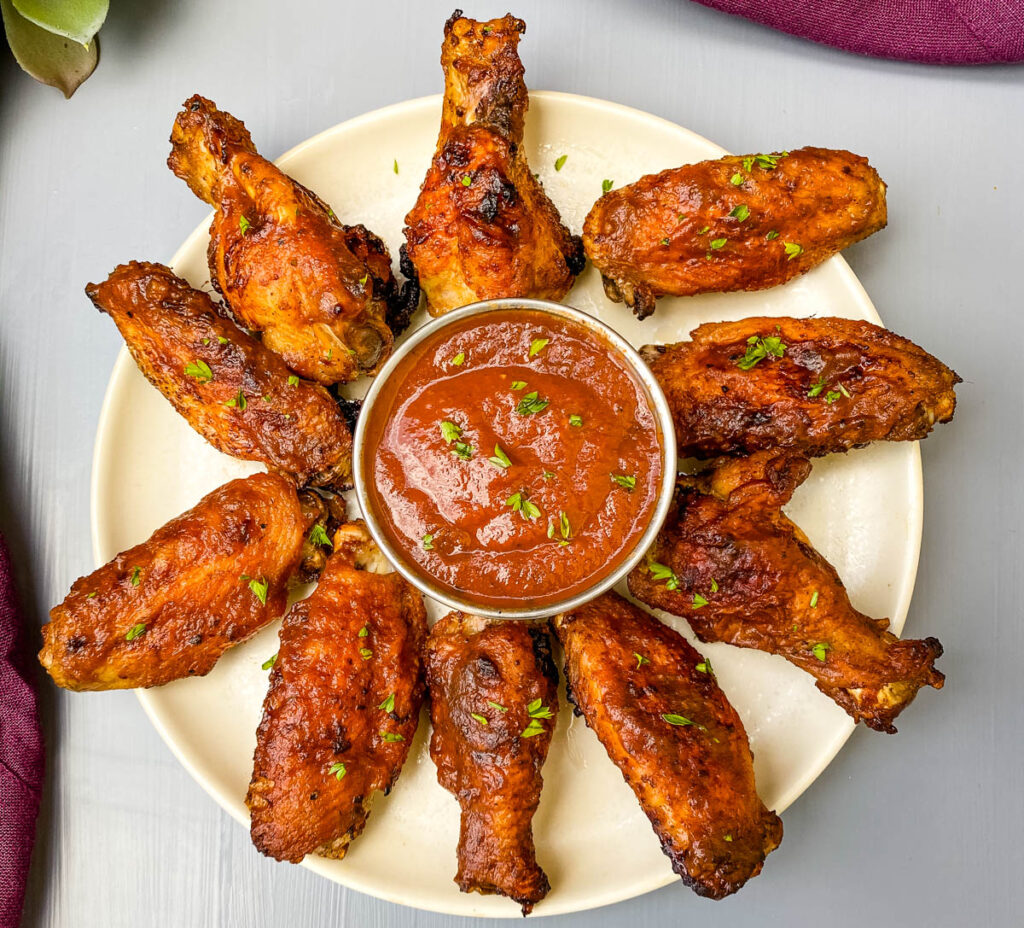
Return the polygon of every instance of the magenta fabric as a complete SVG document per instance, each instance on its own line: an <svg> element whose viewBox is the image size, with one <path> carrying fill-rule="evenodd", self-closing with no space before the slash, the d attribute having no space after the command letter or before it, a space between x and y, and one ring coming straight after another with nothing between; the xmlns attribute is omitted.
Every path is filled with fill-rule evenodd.
<svg viewBox="0 0 1024 928"><path fill-rule="evenodd" d="M25 645L24 632L16 602L9 553L0 536L0 928L15 928L19 924L42 790L45 760L35 693L30 681L34 673L34 660Z"/></svg>
<svg viewBox="0 0 1024 928"><path fill-rule="evenodd" d="M744 17L790 34L859 54L927 63L960 65L1015 62L1024 61L1024 0L694 0L702 5Z"/></svg>

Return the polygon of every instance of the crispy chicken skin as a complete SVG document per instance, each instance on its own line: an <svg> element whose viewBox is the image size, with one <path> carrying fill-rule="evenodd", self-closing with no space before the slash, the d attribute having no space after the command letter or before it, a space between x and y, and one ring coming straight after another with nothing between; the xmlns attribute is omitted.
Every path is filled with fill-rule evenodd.
<svg viewBox="0 0 1024 928"><path fill-rule="evenodd" d="M281 358L221 315L207 294L193 288L163 265L134 262L117 267L104 283L87 285L86 292L95 305L114 320L141 371L198 433L220 451L237 458L263 462L270 469L291 475L299 483L343 489L350 485L352 434L337 403L322 386L295 377Z"/></svg>
<svg viewBox="0 0 1024 928"><path fill-rule="evenodd" d="M310 517L305 515L292 482L282 475L260 474L234 480L207 495L192 509L161 527L145 542L122 553L105 566L76 581L64 602L50 611L50 622L42 628L44 645L38 657L57 685L74 690L101 690L161 685L178 678L206 675L224 651L242 641L282 614L286 605L288 583L299 566Z"/></svg>
<svg viewBox="0 0 1024 928"><path fill-rule="evenodd" d="M702 458L749 453L774 448L812 457L845 450L876 440L905 441L924 439L935 423L949 422L955 411L957 374L912 342L872 323L838 318L753 317L741 321L703 324L691 333L691 341L665 346L648 346L640 350L666 394L675 422L680 455Z"/></svg>
<svg viewBox="0 0 1024 928"><path fill-rule="evenodd" d="M361 374L375 372L389 356L394 338L386 320L407 322L406 310L418 301L418 294L408 291L400 293L391 271L391 260L384 243L362 226L343 226L322 200L258 154L243 123L197 94L186 101L174 124L168 166L203 200L215 207L208 255L212 282L226 300L235 318L245 327L262 332L265 345L283 357L289 366L304 377L327 385L354 380Z"/></svg>
<svg viewBox="0 0 1024 928"><path fill-rule="evenodd" d="M467 19L457 10L445 25L441 61L446 80L441 126L435 154L416 204L406 218L404 253L414 266L431 315L439 316L453 309L483 299L518 296L559 300L566 294L585 263L581 241L564 227L556 209L530 170L522 143L528 96L517 46L526 24L510 15L486 22Z"/></svg>
<svg viewBox="0 0 1024 928"><path fill-rule="evenodd" d="M438 782L458 799L462 810L456 882L463 892L500 893L521 904L524 916L548 893L550 883L536 860L531 822L538 806L542 784L541 770L548 752L558 710L556 671L550 655L550 643L546 627L519 621L493 621L453 611L435 624L428 639L427 672L433 729L429 750L438 770Z"/></svg>
<svg viewBox="0 0 1024 928"><path fill-rule="evenodd" d="M895 732L893 721L923 686L942 687L944 676L932 666L943 651L938 639L901 640L888 631L889 619L873 619L854 609L834 568L815 550L801 530L780 511L811 470L808 460L764 451L749 458L728 461L707 476L681 479L674 508L647 559L630 573L629 588L640 601L686 618L698 638L779 654L814 677L817 687L857 720L878 731Z"/></svg>
<svg viewBox="0 0 1024 928"><path fill-rule="evenodd" d="M603 195L591 209L584 223L583 240L587 256L602 273L607 294L615 302L625 301L641 319L653 313L657 296L686 296L709 292L763 289L785 283L887 225L885 185L866 159L843 150L805 148L788 153L726 157L667 170Z"/></svg>
<svg viewBox="0 0 1024 928"><path fill-rule="evenodd" d="M752 753L741 720L717 684L710 664L679 634L614 593L607 593L572 612L555 617L554 626L565 653L565 670L570 696L636 795L677 875L700 896L719 899L735 892L761 871L765 857L782 841L782 821L760 801L755 788Z"/></svg>
<svg viewBox="0 0 1024 928"><path fill-rule="evenodd" d="M246 801L251 813L251 838L262 854L296 863L309 853L340 859L364 828L376 790L389 791L399 776L415 734L425 688L421 654L428 630L422 597L386 563L361 522L342 526L334 536L335 549L312 596L293 605L285 617L257 736L253 773Z"/></svg>

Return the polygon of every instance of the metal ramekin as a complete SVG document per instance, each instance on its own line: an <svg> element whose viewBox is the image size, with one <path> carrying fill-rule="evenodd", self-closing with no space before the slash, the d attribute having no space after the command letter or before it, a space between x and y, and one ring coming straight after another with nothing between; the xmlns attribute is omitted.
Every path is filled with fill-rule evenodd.
<svg viewBox="0 0 1024 928"><path fill-rule="evenodd" d="M421 592L451 608L483 617L503 619L538 619L574 609L606 591L625 577L642 559L662 526L672 500L676 480L677 456L674 427L668 403L657 381L636 350L616 332L593 316L571 307L549 301L521 298L503 298L470 304L431 321L415 331L399 346L374 379L366 395L354 434L353 449L353 475L357 502L372 537L393 566ZM373 511L367 490L363 456L367 424L381 389L403 358L423 341L447 327L471 317L514 307L544 312L565 318L587 328L619 351L644 386L656 418L662 455L662 481L656 505L647 528L625 560L589 589L570 598L539 608L524 604L523 608L497 608L454 596L442 587L415 562L409 562L392 545Z"/></svg>

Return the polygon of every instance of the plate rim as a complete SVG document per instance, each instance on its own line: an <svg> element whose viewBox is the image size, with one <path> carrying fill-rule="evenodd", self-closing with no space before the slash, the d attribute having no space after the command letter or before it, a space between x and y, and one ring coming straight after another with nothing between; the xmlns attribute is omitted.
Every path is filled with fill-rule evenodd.
<svg viewBox="0 0 1024 928"><path fill-rule="evenodd" d="M90 480L90 534L93 560L97 568L106 562L104 541L106 518L100 510L101 476L109 470L110 443L108 438L114 413L113 409L123 381L138 369L125 344L120 345L100 407L93 447ZM917 579L923 535L923 470L919 442L914 442L907 463L912 496L908 501L907 538L914 548L907 564L907 576L891 618L902 627L907 618ZM541 99L613 114L657 126L693 143L725 155L727 150L701 135L666 118L621 103L568 92L539 90L530 92L531 100ZM459 917L494 918L522 918L514 904L508 913L456 910L430 902L412 902L376 884L370 887L357 877L328 868L333 862L308 854L301 865L319 876L350 889L401 906ZM248 829L248 814L235 800L223 793L179 746L164 721L149 689L134 689L134 693L158 735L189 775L231 817ZM282 167L312 147L321 145L332 135L356 130L420 107L440 107L443 94L432 94L394 103L348 118L305 139L272 160ZM645 883L593 894L584 905L552 903L531 915L532 919L587 911L638 897L680 881L674 874L658 874ZM846 718L819 764L787 791L776 807L780 815L822 775L856 728L852 719ZM872 323L885 325L864 286L840 253L829 259L856 303L864 308ZM213 210L182 241L168 265L174 270L198 238L207 236Z"/></svg>

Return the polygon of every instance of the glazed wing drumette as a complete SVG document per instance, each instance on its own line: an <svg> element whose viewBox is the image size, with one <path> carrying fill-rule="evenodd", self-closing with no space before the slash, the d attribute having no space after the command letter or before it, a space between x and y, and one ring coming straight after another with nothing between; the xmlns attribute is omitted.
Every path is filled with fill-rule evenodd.
<svg viewBox="0 0 1024 928"><path fill-rule="evenodd" d="M630 591L643 602L684 617L702 641L717 641L779 654L814 677L817 687L857 720L878 731L895 732L893 721L923 686L942 687L944 676L932 666L943 650L937 639L901 640L888 631L888 619L872 619L853 608L838 574L780 509L811 470L808 460L764 451L749 458L728 461L708 476L681 480L675 506L646 561L633 570L629 578Z"/></svg>
<svg viewBox="0 0 1024 928"><path fill-rule="evenodd" d="M572 612L558 616L553 623L565 653L567 685L571 698L635 793L675 871L699 895L719 899L735 892L761 871L766 855L777 847L782 837L782 821L764 806L755 789L752 754L741 720L718 686L711 666L682 636L616 594L607 593Z"/></svg>
<svg viewBox="0 0 1024 928"><path fill-rule="evenodd" d="M168 165L197 195L216 209L210 231L209 259L212 283L225 298L234 316L244 327L262 332L265 345L283 357L288 366L306 378L326 385L350 381L365 373L374 373L388 357L394 340L387 318L396 326L407 321L408 304L414 306L419 295L411 292L400 293L391 271L391 258L381 240L361 226L343 226L322 200L258 154L243 123L197 94L186 101L174 124Z"/></svg>
<svg viewBox="0 0 1024 928"><path fill-rule="evenodd" d="M424 693L422 651L427 634L426 615L422 597L398 574L392 571L360 522L342 526L334 536L334 550L312 595L289 609L280 632L280 642L258 730L253 772L246 801L251 813L251 837L259 851L276 859L297 862L310 853L341 859L365 825L376 790L389 791L399 776L415 734Z"/></svg>
<svg viewBox="0 0 1024 928"><path fill-rule="evenodd" d="M558 212L531 171L522 142L528 96L517 46L526 24L510 15L486 22L467 19L457 10L445 25L441 59L446 81L440 132L435 154L416 203L406 220L404 253L414 267L432 316L482 299L516 296L559 300L566 294L585 263L581 242L562 225Z"/></svg>
<svg viewBox="0 0 1024 928"><path fill-rule="evenodd" d="M452 612L434 625L428 640L427 672L433 727L430 752L438 770L439 783L458 799L462 810L456 882L463 892L500 893L519 903L525 916L549 891L548 877L537 864L531 822L538 806L542 784L541 770L548 752L557 713L557 675L551 659L547 627L518 621L494 621Z"/></svg>
<svg viewBox="0 0 1024 928"><path fill-rule="evenodd" d="M104 283L87 285L86 292L96 306L114 320L141 371L198 433L220 451L237 458L259 461L294 478L299 483L343 489L350 485L352 438L339 405L323 387L294 375L279 356L222 316L206 293L193 288L163 265L134 262L117 267Z"/></svg>
<svg viewBox="0 0 1024 928"><path fill-rule="evenodd" d="M726 157L667 170L601 196L584 222L583 239L587 255L602 274L609 298L626 302L641 319L653 313L659 295L686 296L709 292L763 289L785 283L887 225L885 185L865 158L840 150L805 148L791 152Z"/></svg>
<svg viewBox="0 0 1024 928"><path fill-rule="evenodd" d="M935 424L949 421L955 413L957 374L912 342L872 323L839 318L753 317L741 321L704 324L692 332L690 341L664 346L648 346L640 350L666 394L675 422L680 455L705 458L779 449L810 457L843 451L873 441L909 441L923 439Z"/></svg>
<svg viewBox="0 0 1024 928"><path fill-rule="evenodd" d="M315 516L302 506L291 481L282 475L258 474L232 481L204 497L195 507L161 527L145 542L118 555L113 561L75 582L65 601L50 611L50 622L42 628L44 644L38 658L57 684L72 690L98 690L156 686L182 677L206 675L224 651L247 638L284 612L289 581L295 576L303 556L305 536Z"/></svg>

